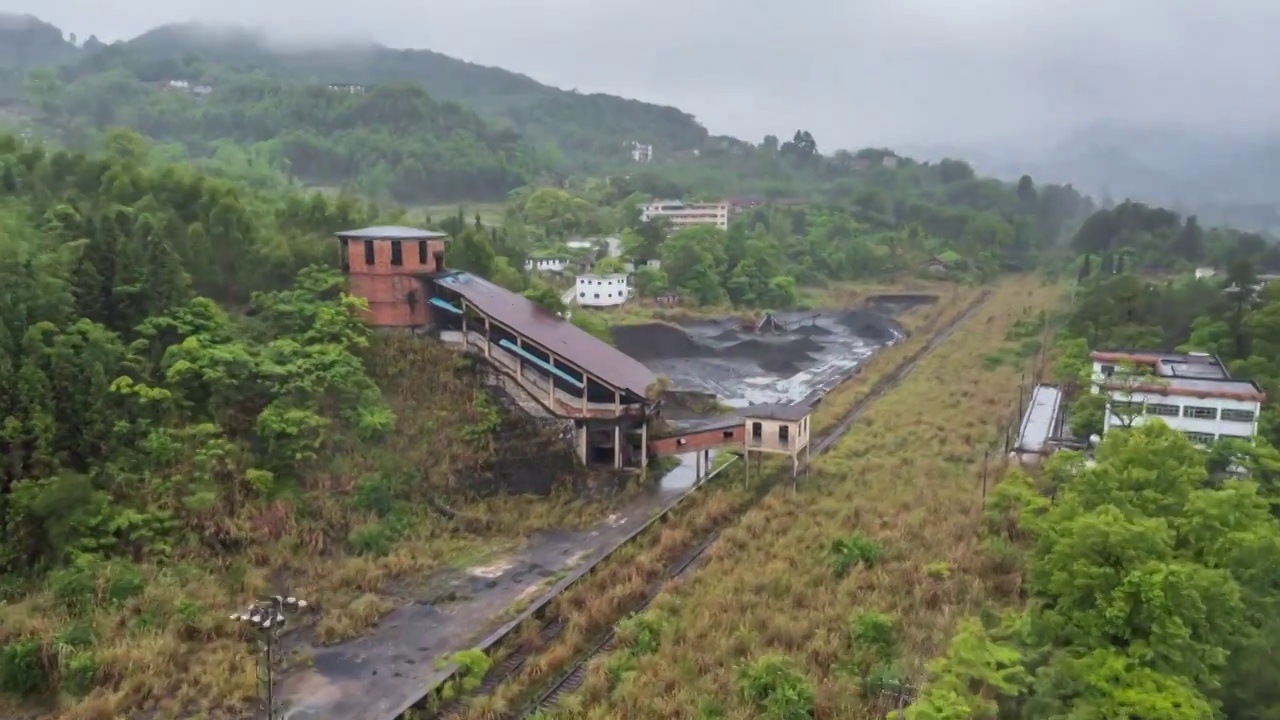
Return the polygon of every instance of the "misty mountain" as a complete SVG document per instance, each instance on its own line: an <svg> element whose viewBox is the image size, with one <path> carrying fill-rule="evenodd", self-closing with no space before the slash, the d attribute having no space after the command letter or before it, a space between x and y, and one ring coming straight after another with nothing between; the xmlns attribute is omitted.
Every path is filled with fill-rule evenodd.
<svg viewBox="0 0 1280 720"><path fill-rule="evenodd" d="M138 37L86 55L79 62L79 71L99 71L123 64L149 66L152 72L181 72L183 60L195 55L210 62L239 70L258 69L286 80L310 83L372 85L386 83L409 82L422 85L435 99L460 102L489 119L508 125L535 141L553 142L569 159L580 163L609 156L625 162L631 141L653 144L660 156L703 147L709 133L693 116L678 109L605 94L585 94L550 86L518 73L463 61L428 50L399 50L355 38L308 45L275 41L266 34L242 28L178 24L159 27Z"/></svg>
<svg viewBox="0 0 1280 720"><path fill-rule="evenodd" d="M1038 147L991 144L979 146L922 146L911 148L912 154L928 158L963 157L981 172L1014 181L1023 174L1030 174L1039 181L1066 182L1095 197L1117 201L1130 198L1200 215L1202 222L1260 230L1280 230L1280 136L1234 136L1160 127L1140 127L1117 124L1096 124L1078 129L1055 141Z"/></svg>
<svg viewBox="0 0 1280 720"><path fill-rule="evenodd" d="M79 50L74 43L64 38L63 33L60 29L33 16L4 13L0 13L0 102L21 100L23 96L22 87L26 73L35 68L66 63L75 60Z"/></svg>

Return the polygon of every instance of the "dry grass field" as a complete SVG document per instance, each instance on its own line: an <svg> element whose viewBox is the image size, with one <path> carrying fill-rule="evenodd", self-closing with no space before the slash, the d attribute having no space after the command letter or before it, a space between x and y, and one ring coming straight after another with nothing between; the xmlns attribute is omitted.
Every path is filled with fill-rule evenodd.
<svg viewBox="0 0 1280 720"><path fill-rule="evenodd" d="M984 358L1005 344L1016 324L1058 306L1063 291L1030 276L1005 280L958 332L922 361L903 382L873 403L849 434L816 463L797 491L779 487L722 535L698 570L672 584L645 612L620 628L621 648L593 661L585 686L551 713L555 717L619 720L662 718L785 718L811 707L814 719L878 718L893 707L893 694L921 681L926 661L942 653L957 619L974 613L999 592L986 570L976 534L984 450L999 445L1002 427L1017 400L1021 370L1009 364L984 364Z"/></svg>
<svg viewBox="0 0 1280 720"><path fill-rule="evenodd" d="M929 342L934 332L959 317L977 300L984 289L957 285L933 286L923 290L913 284L896 290L875 288L857 290L861 298L880 293L908 292L937 295L939 302L915 306L896 319L911 333L907 339L874 355L856 369L853 375L824 396L813 417L815 432L822 432L836 424L855 404L863 399L878 379ZM847 299L848 306L853 307L860 301L856 295Z"/></svg>
<svg viewBox="0 0 1280 720"><path fill-rule="evenodd" d="M353 441L320 470L322 491L295 503L284 500L263 508L253 519L263 541L233 555L181 550L166 560L137 563L114 561L98 568L99 575L56 571L43 586L0 605L0 652L17 639L35 638L44 644L39 656L52 663L64 654L88 649L102 687L81 700L68 697L45 709L0 704L0 717L45 717L63 720L109 720L155 712L157 717L239 718L256 695L252 646L228 615L262 594L295 593L323 609L313 631L316 642L329 644L359 635L400 602L401 593L417 589L433 571L478 563L491 553L518 545L531 533L540 529L581 527L608 514L604 502L584 502L568 496L450 500L466 518L447 520L428 511L424 497L446 497L447 489L483 468L488 449L461 437L467 427L483 419L474 401L480 385L472 375L449 371L457 356L440 345L389 336L381 350L398 360L400 367L381 365L383 385L399 416L398 433L382 445L364 447ZM415 485L414 510L396 520L404 528L392 534L375 513L352 507L350 498L361 493L360 479L374 477L401 477ZM96 608L68 604L68 598L83 591L103 600ZM419 381L430 372L432 383Z"/></svg>

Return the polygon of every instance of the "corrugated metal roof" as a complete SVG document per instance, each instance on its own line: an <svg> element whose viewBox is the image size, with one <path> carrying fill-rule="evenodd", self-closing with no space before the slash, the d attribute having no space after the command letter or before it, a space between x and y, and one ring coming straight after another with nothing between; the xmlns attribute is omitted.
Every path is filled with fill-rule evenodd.
<svg viewBox="0 0 1280 720"><path fill-rule="evenodd" d="M345 231L337 233L337 237L352 239L379 239L424 240L447 239L448 235L440 232L401 226L375 226L361 229Z"/></svg>
<svg viewBox="0 0 1280 720"><path fill-rule="evenodd" d="M1222 380L1170 377L1159 377L1150 379L1138 378L1119 378L1113 377L1101 385L1104 389L1126 392L1172 395L1200 398L1213 397L1261 402L1266 402L1265 394L1253 381L1239 380Z"/></svg>
<svg viewBox="0 0 1280 720"><path fill-rule="evenodd" d="M1056 387L1048 385L1039 385L1034 388L1031 399L1021 426L1016 446L1017 450L1034 453L1038 453L1043 450L1047 441L1053 435L1058 419L1062 392Z"/></svg>
<svg viewBox="0 0 1280 720"><path fill-rule="evenodd" d="M657 380L656 375L641 363L605 342L553 314L524 297L470 273L459 272L434 278L437 284L460 295L476 309L609 385L645 397L647 389Z"/></svg>

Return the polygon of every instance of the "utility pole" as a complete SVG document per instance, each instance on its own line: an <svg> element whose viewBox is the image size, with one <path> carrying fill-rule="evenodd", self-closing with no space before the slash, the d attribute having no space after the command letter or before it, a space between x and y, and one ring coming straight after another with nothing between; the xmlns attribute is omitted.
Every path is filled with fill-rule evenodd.
<svg viewBox="0 0 1280 720"><path fill-rule="evenodd" d="M230 619L248 624L256 633L258 646L255 659L259 693L266 720L276 720L273 671L280 637L287 623L287 615L297 613L310 607L307 602L291 596L287 597L277 595L258 600L245 611L231 615Z"/></svg>

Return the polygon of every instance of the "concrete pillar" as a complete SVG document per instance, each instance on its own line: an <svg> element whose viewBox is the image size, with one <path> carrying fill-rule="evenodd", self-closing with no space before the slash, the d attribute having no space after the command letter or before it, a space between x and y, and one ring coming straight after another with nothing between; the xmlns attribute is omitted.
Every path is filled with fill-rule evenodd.
<svg viewBox="0 0 1280 720"><path fill-rule="evenodd" d="M523 377L522 373L523 363L523 357L517 353L511 353L516 363L516 375L517 381L523 383ZM516 339L516 347L522 347L521 343L521 339L517 334Z"/></svg>
<svg viewBox="0 0 1280 720"><path fill-rule="evenodd" d="M702 451L695 451L695 484L702 480Z"/></svg>
<svg viewBox="0 0 1280 720"><path fill-rule="evenodd" d="M551 408L555 408L555 377L553 372L548 371L548 403ZM555 366L555 356L548 351L548 363L553 369Z"/></svg>
<svg viewBox="0 0 1280 720"><path fill-rule="evenodd" d="M588 425L584 421L578 428L578 438L577 436L579 456L584 466L589 464L588 451Z"/></svg>
<svg viewBox="0 0 1280 720"><path fill-rule="evenodd" d="M620 424L615 424L614 433L614 448L615 456L614 465L615 469L623 469L622 441L621 428Z"/></svg>
<svg viewBox="0 0 1280 720"><path fill-rule="evenodd" d="M648 453L647 442L648 444L647 427L648 423L646 419L641 429L641 468L647 471L648 457Z"/></svg>
<svg viewBox="0 0 1280 720"><path fill-rule="evenodd" d="M485 358L491 358L491 329L490 322L487 316L484 318L485 338L484 348Z"/></svg>

